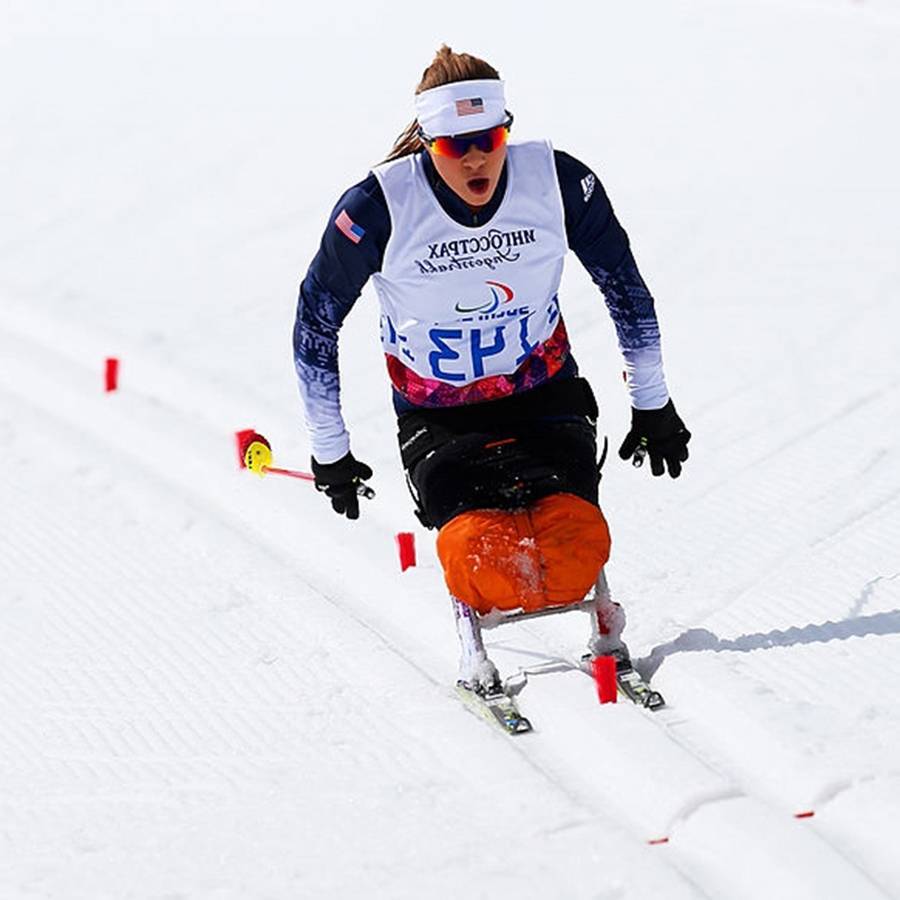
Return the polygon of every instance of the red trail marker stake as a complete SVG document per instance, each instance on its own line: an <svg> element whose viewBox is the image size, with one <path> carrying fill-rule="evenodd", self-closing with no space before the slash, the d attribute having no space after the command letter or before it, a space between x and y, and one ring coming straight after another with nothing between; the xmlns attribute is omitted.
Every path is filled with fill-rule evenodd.
<svg viewBox="0 0 900 900"><path fill-rule="evenodd" d="M118 389L119 358L110 357L105 359L105 392L112 392Z"/></svg>
<svg viewBox="0 0 900 900"><path fill-rule="evenodd" d="M396 535L396 542L398 548L401 572L416 565L416 555L414 534L407 532L401 532Z"/></svg>
<svg viewBox="0 0 900 900"><path fill-rule="evenodd" d="M601 704L617 702L616 661L613 656L600 656L592 659L592 673L597 687L598 697Z"/></svg>

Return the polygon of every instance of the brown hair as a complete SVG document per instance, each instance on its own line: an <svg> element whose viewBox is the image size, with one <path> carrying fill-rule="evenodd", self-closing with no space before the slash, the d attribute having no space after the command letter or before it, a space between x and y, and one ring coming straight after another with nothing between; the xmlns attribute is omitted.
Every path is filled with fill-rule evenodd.
<svg viewBox="0 0 900 900"><path fill-rule="evenodd" d="M500 79L500 73L484 60L466 53L457 53L444 43L439 49L430 65L425 69L415 92L417 94L432 88L456 82L475 79ZM385 162L394 160L425 150L418 136L418 123L415 119L411 124L406 127L396 139L392 149Z"/></svg>

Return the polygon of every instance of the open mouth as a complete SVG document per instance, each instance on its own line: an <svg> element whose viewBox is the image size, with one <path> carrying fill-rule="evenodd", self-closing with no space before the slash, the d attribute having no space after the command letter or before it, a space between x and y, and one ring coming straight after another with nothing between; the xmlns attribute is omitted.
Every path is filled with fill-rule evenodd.
<svg viewBox="0 0 900 900"><path fill-rule="evenodd" d="M467 182L468 189L473 193L477 195L483 195L488 191L490 183L490 179L485 177L471 178Z"/></svg>

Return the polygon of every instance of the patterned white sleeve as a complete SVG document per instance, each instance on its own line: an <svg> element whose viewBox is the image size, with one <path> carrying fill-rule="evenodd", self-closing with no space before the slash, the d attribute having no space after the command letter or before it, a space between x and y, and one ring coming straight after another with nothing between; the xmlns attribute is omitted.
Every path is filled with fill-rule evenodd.
<svg viewBox="0 0 900 900"><path fill-rule="evenodd" d="M584 163L557 149L556 154L557 173L564 203L569 244L603 295L615 327L624 363L626 383L634 409L657 409L666 405L669 397L663 370L659 328L653 298L639 272L625 231L619 223L602 183Z"/></svg>
<svg viewBox="0 0 900 900"><path fill-rule="evenodd" d="M298 360L296 364L300 392L304 407L305 423L311 444L312 454L317 462L324 464L336 462L350 451L350 438L342 415L338 390L329 390L321 381L322 372L306 366Z"/></svg>
<svg viewBox="0 0 900 900"><path fill-rule="evenodd" d="M338 301L320 285L314 275L308 275L301 286L294 332L294 361L312 453L317 462L325 464L337 461L350 450L349 435L341 412L340 395L340 378L338 364L338 332L348 306Z"/></svg>
<svg viewBox="0 0 900 900"><path fill-rule="evenodd" d="M650 347L622 350L625 367L625 377L633 408L643 410L659 409L666 405L669 399L663 368L661 350L659 344Z"/></svg>

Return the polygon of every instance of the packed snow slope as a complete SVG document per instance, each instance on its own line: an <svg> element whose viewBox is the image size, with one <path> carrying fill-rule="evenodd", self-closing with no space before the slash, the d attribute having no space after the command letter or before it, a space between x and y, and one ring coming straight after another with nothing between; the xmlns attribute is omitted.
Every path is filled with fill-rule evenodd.
<svg viewBox="0 0 900 900"><path fill-rule="evenodd" d="M121 3L6 0L0 8L0 594L0 897L235 900L311 897L900 898L896 821L900 806L900 263L900 10L894 1L694 0L458 6L401 3ZM684 477L657 481L612 457L605 470L602 501L613 531L612 588L629 613L628 643L670 705L655 717L628 705L598 706L590 681L572 667L589 630L580 614L490 633L492 653L506 674L532 671L520 700L537 731L511 740L469 714L453 694L457 643L430 536L416 526L402 481L371 289L366 290L342 333L343 395L355 453L374 467L377 495L355 524L338 518L307 484L237 471L232 432L254 426L273 441L277 464L304 467L309 455L289 351L296 290L337 196L381 158L410 115L411 90L440 42L486 56L503 71L519 138L545 136L593 166L607 188L658 303L670 389L694 436ZM578 360L602 400L602 426L616 447L629 422L614 334L601 297L572 258L561 297ZM401 576L392 537L415 529L421 564ZM121 390L102 393L103 359L121 357Z"/></svg>

